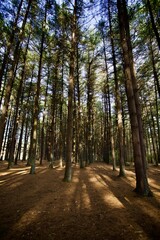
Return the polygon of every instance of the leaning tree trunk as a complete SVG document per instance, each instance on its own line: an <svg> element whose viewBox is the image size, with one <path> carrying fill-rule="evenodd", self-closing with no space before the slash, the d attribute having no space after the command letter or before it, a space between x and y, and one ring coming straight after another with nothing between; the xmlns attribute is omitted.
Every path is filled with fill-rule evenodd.
<svg viewBox="0 0 160 240"><path fill-rule="evenodd" d="M127 95L128 105L130 117L131 126L134 157L136 177L136 187L135 191L140 194L148 196L151 192L148 183L146 172L146 167L144 163L144 155L141 136L140 137L141 131L142 131L140 122L141 118L139 107L138 98L135 92L136 79L134 71L133 61L132 56L131 41L130 37L128 33L129 26L129 22L127 12L125 0L117 0L118 14L119 19L120 35L121 45L123 53L124 66L125 80L126 91Z"/></svg>

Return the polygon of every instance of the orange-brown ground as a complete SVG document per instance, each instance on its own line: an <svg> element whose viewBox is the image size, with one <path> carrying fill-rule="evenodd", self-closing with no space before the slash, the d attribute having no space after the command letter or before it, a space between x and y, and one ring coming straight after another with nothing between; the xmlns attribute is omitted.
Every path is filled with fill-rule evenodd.
<svg viewBox="0 0 160 240"><path fill-rule="evenodd" d="M73 169L73 179L72 183L63 182L64 169L57 168L49 169L47 163L40 167L37 164L36 175L29 175L29 168L25 166L25 163L21 163L9 170L6 170L6 162L0 162L0 239L6 240L10 239L15 240L24 239L28 240L32 239L37 240L91 240L124 239L128 240L143 239L160 239L160 168L150 167L148 173L149 181L154 197L139 197L132 191L135 186L135 175L132 168L126 167L127 178L121 178L117 177L119 171L113 172L112 167L101 163L95 163L84 169L74 166Z"/></svg>

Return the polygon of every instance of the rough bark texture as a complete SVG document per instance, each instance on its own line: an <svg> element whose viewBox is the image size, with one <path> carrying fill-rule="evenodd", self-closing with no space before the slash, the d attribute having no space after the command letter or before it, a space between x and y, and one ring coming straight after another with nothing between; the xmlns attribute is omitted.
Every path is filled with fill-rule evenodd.
<svg viewBox="0 0 160 240"><path fill-rule="evenodd" d="M124 0L117 0L117 2L119 22L120 31L121 45L123 53L124 66L125 80L126 92L128 101L128 105L130 117L131 126L134 157L136 177L136 187L135 191L140 194L145 195L149 195L150 191L147 179L146 172L144 149L143 141L142 136L142 129L140 109L139 101L138 96L138 92L136 84L136 79L134 71L132 52L131 46L131 42L129 34L129 25L126 4Z"/></svg>

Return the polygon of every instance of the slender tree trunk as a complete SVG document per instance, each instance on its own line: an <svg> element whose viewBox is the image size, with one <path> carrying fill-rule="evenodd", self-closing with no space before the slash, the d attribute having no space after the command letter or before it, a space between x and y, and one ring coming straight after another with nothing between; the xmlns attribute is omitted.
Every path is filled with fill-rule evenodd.
<svg viewBox="0 0 160 240"><path fill-rule="evenodd" d="M77 79L76 83L77 87L77 98L78 102L77 111L77 124L76 126L77 130L76 149L76 162L79 162L80 164L80 168L83 168L84 167L83 163L82 152L82 125L81 108L81 94L80 90L79 73L79 58L78 43L76 47L77 49L77 76L76 81Z"/></svg>
<svg viewBox="0 0 160 240"><path fill-rule="evenodd" d="M120 169L119 176L125 176L125 171L124 158L124 154L123 129L122 112L121 102L119 86L117 75L116 59L115 52L114 39L113 34L111 17L110 4L110 0L108 2L109 26L110 28L110 38L112 50L112 56L114 72L115 90L115 102L117 114L117 121L118 137L119 155L119 159Z"/></svg>
<svg viewBox="0 0 160 240"><path fill-rule="evenodd" d="M46 121L46 110L47 102L48 92L48 88L50 76L50 71L48 66L47 82L47 84L45 92L45 98L44 102L43 117L42 123L41 134L41 142L40 147L41 145L40 154L40 165L42 165L42 163L45 157L45 145L46 141L45 140L45 133L46 123L45 125Z"/></svg>
<svg viewBox="0 0 160 240"><path fill-rule="evenodd" d="M158 137L156 133L156 129L155 124L154 116L153 116L151 104L150 105L150 111L152 123L151 130L150 128L151 132L151 135L153 150L154 161L156 166L158 166L158 155L159 151L158 146L158 140L157 142L158 138L156 137Z"/></svg>
<svg viewBox="0 0 160 240"><path fill-rule="evenodd" d="M61 87L60 85L61 90L59 91L61 91L60 100L60 146L59 150L60 148L59 159L59 164L62 169L63 163L63 140L65 143L65 140L63 138L63 92L64 84L63 80L64 76L64 53L63 51L62 58L62 65L61 80Z"/></svg>
<svg viewBox="0 0 160 240"><path fill-rule="evenodd" d="M11 117L11 111L9 111L8 117L6 123L5 133L4 136L4 141L2 146L1 155L1 160L4 159L2 160L7 160L5 158L6 154L7 144L9 133L11 120L12 115Z"/></svg>
<svg viewBox="0 0 160 240"><path fill-rule="evenodd" d="M156 26L153 14L152 10L152 6L151 5L150 0L147 0L146 2L147 8L148 8L151 21L152 27L156 37L157 43L160 51L160 38L158 30Z"/></svg>
<svg viewBox="0 0 160 240"><path fill-rule="evenodd" d="M19 60L20 52L20 45L23 39L25 31L25 28L29 12L32 0L29 0L25 15L22 25L21 32L18 39L14 52L13 57L14 55L14 60L10 70L9 77L6 87L6 91L4 99L4 103L2 107L2 113L0 119L0 127L1 125L0 132L0 152L1 150L2 144L6 121L10 99L11 94L14 80L15 76L16 68Z"/></svg>
<svg viewBox="0 0 160 240"><path fill-rule="evenodd" d="M41 40L40 53L39 62L38 75L36 88L36 92L34 104L33 125L32 123L31 135L30 152L29 161L31 165L30 174L34 174L35 172L36 151L37 139L38 118L39 110L39 105L40 89L41 77L42 67L43 53L44 49L45 31L46 22L47 12L47 0L46 2L45 9L44 20L42 23L42 33Z"/></svg>
<svg viewBox="0 0 160 240"><path fill-rule="evenodd" d="M23 0L21 0L18 7L17 12L13 26L11 34L9 39L8 44L6 48L6 52L5 52L1 68L0 69L0 88L1 90L1 85L2 81L6 66L8 64L8 60L11 48L12 48L15 36L15 34L17 30L17 25L19 17L23 2Z"/></svg>
<svg viewBox="0 0 160 240"><path fill-rule="evenodd" d="M103 148L103 157L104 163L105 161L108 165L109 164L110 158L110 139L111 135L110 137L109 124L109 106L107 92L107 83L105 83L109 80L106 81L105 79L103 94L104 104L104 131ZM112 159L113 162L115 162L115 159ZM112 139L113 141L115 140L113 139ZM107 67L106 70L107 72Z"/></svg>
<svg viewBox="0 0 160 240"><path fill-rule="evenodd" d="M92 65L94 60L93 58L90 62L90 59L88 59L88 63L87 80L87 127L87 156L88 160L87 161L88 163L92 163L93 161L92 141L93 136L92 127L92 123L93 105L93 101L94 89L94 85L92 73Z"/></svg>
<svg viewBox="0 0 160 240"><path fill-rule="evenodd" d="M109 81L108 74L108 68L106 52L105 41L103 30L102 29L103 47L104 57L105 61L106 79L104 86L104 102L105 112L105 116L104 121L105 119L104 128L104 149L103 158L109 165L110 156L110 152L111 154L113 167L113 171L117 170L116 169L116 162L114 146L115 146L113 134L113 129L111 112L110 95ZM105 153L105 157L104 155Z"/></svg>
<svg viewBox="0 0 160 240"><path fill-rule="evenodd" d="M2 105L2 101L4 97L5 93L5 88L6 88L8 73L7 75L8 71L8 63L5 70L3 84L1 86L1 95L0 104L0 108Z"/></svg>
<svg viewBox="0 0 160 240"><path fill-rule="evenodd" d="M29 129L30 131L29 126L29 121L27 117L26 116L25 128L24 143L23 154L22 159L23 161L27 160L27 155L28 157L27 152L27 147L29 140ZM29 162L29 158L26 165L29 166L30 165Z"/></svg>
<svg viewBox="0 0 160 240"><path fill-rule="evenodd" d="M29 35L26 48L24 55L24 61L22 69L21 78L19 83L19 87L18 87L16 100L15 107L14 123L13 127L11 143L9 156L8 167L9 169L12 161L13 163L14 161L14 156L16 141L16 136L18 125L18 119L20 116L19 106L20 104L20 96L21 98L21 104L23 100L22 90L23 88L23 84L25 77L25 71L27 55L28 48L30 37Z"/></svg>
<svg viewBox="0 0 160 240"><path fill-rule="evenodd" d="M15 165L17 165L18 160L22 160L20 158L21 154L22 144L23 137L24 127L25 121L24 117L22 117L21 132L20 133L18 145L17 151L15 159Z"/></svg>
<svg viewBox="0 0 160 240"><path fill-rule="evenodd" d="M72 179L72 145L73 127L73 107L74 89L74 74L75 66L76 48L76 33L77 15L77 0L75 0L74 3L73 17L72 34L71 45L70 60L69 79L68 99L68 110L67 129L67 138L66 164L65 170L64 181L70 182Z"/></svg>
<svg viewBox="0 0 160 240"><path fill-rule="evenodd" d="M158 95L160 99L160 85L157 71L155 61L153 49L152 45L152 41L150 37L150 42L149 47L151 60L152 64L154 79L155 94L156 110L157 127L158 143L158 162L160 162L160 128L159 119L158 102Z"/></svg>

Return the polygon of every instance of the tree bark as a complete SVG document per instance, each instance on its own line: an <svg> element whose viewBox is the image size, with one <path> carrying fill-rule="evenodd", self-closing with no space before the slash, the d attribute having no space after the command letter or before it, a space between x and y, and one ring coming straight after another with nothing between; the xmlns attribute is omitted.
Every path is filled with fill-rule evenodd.
<svg viewBox="0 0 160 240"><path fill-rule="evenodd" d="M39 109L39 105L40 87L41 79L42 67L43 53L44 49L45 31L46 22L47 12L47 1L46 1L44 17L44 19L42 23L42 33L41 38L40 53L39 62L38 75L37 79L36 92L34 104L34 110L32 127L31 132L31 136L30 151L29 162L31 166L30 170L30 174L35 174L35 168L36 154L37 136L38 119Z"/></svg>
<svg viewBox="0 0 160 240"><path fill-rule="evenodd" d="M77 0L75 0L74 3L73 18L72 33L71 44L70 59L69 78L68 100L68 110L67 129L67 133L66 160L66 165L65 170L64 181L69 182L72 180L72 148L73 124L73 109L74 89L74 74L75 66L76 48L76 33L77 15Z"/></svg>
<svg viewBox="0 0 160 240"><path fill-rule="evenodd" d="M151 5L150 0L147 0L146 4L149 11L149 13L151 21L152 27L156 37L157 43L160 51L160 38L158 30L156 26L153 14L152 10L152 6Z"/></svg>
<svg viewBox="0 0 160 240"><path fill-rule="evenodd" d="M29 0L25 15L22 25L21 32L18 39L14 52L13 57L14 55L14 61L13 61L9 75L9 78L6 87L6 91L4 99L4 103L2 107L2 114L0 118L0 127L1 125L0 132L0 152L1 150L2 144L6 121L10 99L11 94L14 80L15 76L16 68L19 60L20 52L20 44L23 39L25 31L25 28L29 12L32 1L33 0Z"/></svg>
<svg viewBox="0 0 160 240"><path fill-rule="evenodd" d="M132 52L131 45L131 41L128 30L129 28L129 22L127 12L126 4L125 0L117 0L118 13L120 32L121 48L122 46L124 64L125 82L127 96L130 118L132 134L133 149L134 153L134 157L136 177L136 187L135 191L140 194L143 195L149 196L151 193L148 183L146 172L146 165L144 162L144 152L141 133L142 129L141 122L141 118L139 106L138 92L136 84L136 79L134 71Z"/></svg>
<svg viewBox="0 0 160 240"><path fill-rule="evenodd" d="M112 52L112 57L114 72L115 91L115 103L116 107L117 123L118 137L119 155L119 161L120 167L119 176L125 176L125 172L124 157L124 153L123 128L122 114L122 110L120 94L118 79L117 74L116 58L115 54L115 50L113 34L111 17L110 4L110 0L108 2L109 26L110 28L110 37Z"/></svg>

